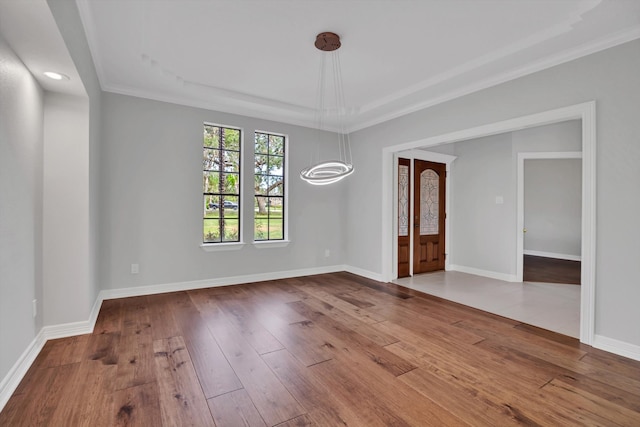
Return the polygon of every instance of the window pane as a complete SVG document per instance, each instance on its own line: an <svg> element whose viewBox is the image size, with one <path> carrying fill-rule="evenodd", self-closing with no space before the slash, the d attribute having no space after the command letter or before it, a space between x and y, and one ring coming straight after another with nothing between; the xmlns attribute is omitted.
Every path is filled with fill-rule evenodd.
<svg viewBox="0 0 640 427"><path fill-rule="evenodd" d="M270 197L268 209L269 213L269 239L283 239L283 224L284 226L282 204L283 199L278 197Z"/></svg>
<svg viewBox="0 0 640 427"><path fill-rule="evenodd" d="M268 155L260 155L256 154L255 157L255 173L267 174L268 169L269 157Z"/></svg>
<svg viewBox="0 0 640 427"><path fill-rule="evenodd" d="M257 215L254 219L254 240L268 240L268 221L265 215Z"/></svg>
<svg viewBox="0 0 640 427"><path fill-rule="evenodd" d="M283 162L284 158L282 157L274 156L270 156L269 158L268 173L270 175L277 175L282 176L283 174Z"/></svg>
<svg viewBox="0 0 640 427"><path fill-rule="evenodd" d="M239 207L238 196L222 196L221 198L222 202L223 212L225 220L229 218L238 218L238 213Z"/></svg>
<svg viewBox="0 0 640 427"><path fill-rule="evenodd" d="M219 172L207 172L206 170L203 174L203 193L213 193L218 192L219 186L219 176L220 176Z"/></svg>
<svg viewBox="0 0 640 427"><path fill-rule="evenodd" d="M283 195L283 185L284 181L283 177L275 177L271 176L270 178L269 176L269 195Z"/></svg>
<svg viewBox="0 0 640 427"><path fill-rule="evenodd" d="M239 194L239 180L240 182L239 174L235 173L223 173L224 181L224 188L222 189L222 193L229 194Z"/></svg>
<svg viewBox="0 0 640 427"><path fill-rule="evenodd" d="M239 231L238 220L230 220L225 218L223 226L224 232L223 241L227 242L234 241L239 241Z"/></svg>
<svg viewBox="0 0 640 427"><path fill-rule="evenodd" d="M280 156L284 156L284 137L280 136L270 135L269 138L269 154Z"/></svg>
<svg viewBox="0 0 640 427"><path fill-rule="evenodd" d="M209 149L205 148L203 151L203 170L220 170L220 151L218 150Z"/></svg>
<svg viewBox="0 0 640 427"><path fill-rule="evenodd" d="M220 204L220 196L205 195L204 198L205 218L218 218L219 216L218 212Z"/></svg>
<svg viewBox="0 0 640 427"><path fill-rule="evenodd" d="M219 147L219 140L220 128L216 126L204 125L204 141L203 143L204 147Z"/></svg>
<svg viewBox="0 0 640 427"><path fill-rule="evenodd" d="M217 219L213 220L209 219L204 219L203 240L204 244L205 243L221 242L220 233L219 220Z"/></svg>
<svg viewBox="0 0 640 427"><path fill-rule="evenodd" d="M267 195L267 192L269 184L269 177L265 175L255 175L255 191L256 195Z"/></svg>
<svg viewBox="0 0 640 427"><path fill-rule="evenodd" d="M255 136L255 153L258 154L267 154L269 153L268 144L268 135L263 133L256 133Z"/></svg>
<svg viewBox="0 0 640 427"><path fill-rule="evenodd" d="M240 167L240 153L231 151L222 151L223 155L224 171L231 172L238 172Z"/></svg>
<svg viewBox="0 0 640 427"><path fill-rule="evenodd" d="M227 150L240 151L240 130L236 129L223 128L224 132L224 148Z"/></svg>

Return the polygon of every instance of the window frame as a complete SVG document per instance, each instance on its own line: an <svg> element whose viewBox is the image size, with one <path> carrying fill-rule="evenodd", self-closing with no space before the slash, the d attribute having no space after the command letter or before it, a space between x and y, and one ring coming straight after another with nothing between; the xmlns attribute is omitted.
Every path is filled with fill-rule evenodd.
<svg viewBox="0 0 640 427"><path fill-rule="evenodd" d="M237 197L238 202L238 215L237 219L238 229L238 241L223 241L224 237L221 233L220 241L214 242L209 242L205 241L204 228L206 217L202 215L201 229L200 234L201 248L206 251L230 250L241 249L244 245L244 229L246 225L243 219L243 205L242 201L245 193L245 185L243 177L245 162L244 157L246 156L244 142L245 130L241 127L222 124L204 121L202 125L203 132L206 126L217 127L223 129L237 130L239 133L238 160L238 169L237 176L240 181L238 189L239 193L229 197ZM204 198L208 195L219 197L224 197L222 193L205 193L202 187L202 197L201 202L204 206ZM203 139L200 144L204 154L204 149L213 149L218 150L214 148L205 147ZM226 150L224 151L237 152L234 150ZM206 172L203 166L202 173Z"/></svg>
<svg viewBox="0 0 640 427"><path fill-rule="evenodd" d="M289 199L288 201L289 189L289 150L290 140L288 135L283 133L254 129L253 148L253 163L252 182L253 184L252 207L255 206L256 198L258 195L255 190L255 160L257 155L265 155L265 153L257 153L255 143L257 134L266 134L267 137L272 136L281 137L284 139L283 160L283 187L282 202L283 206L282 211L282 238L274 239L256 239L255 230L255 209L252 210L253 232L253 244L256 248L277 247L281 247L286 246L290 243L289 239L288 224L289 224L288 215Z"/></svg>

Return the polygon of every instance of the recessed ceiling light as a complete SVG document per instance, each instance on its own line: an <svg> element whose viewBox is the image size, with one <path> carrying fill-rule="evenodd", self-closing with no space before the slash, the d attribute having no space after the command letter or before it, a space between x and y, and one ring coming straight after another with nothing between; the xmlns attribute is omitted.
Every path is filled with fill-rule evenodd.
<svg viewBox="0 0 640 427"><path fill-rule="evenodd" d="M70 77L66 75L60 73L48 71L43 73L45 74L44 75L54 80L70 80Z"/></svg>

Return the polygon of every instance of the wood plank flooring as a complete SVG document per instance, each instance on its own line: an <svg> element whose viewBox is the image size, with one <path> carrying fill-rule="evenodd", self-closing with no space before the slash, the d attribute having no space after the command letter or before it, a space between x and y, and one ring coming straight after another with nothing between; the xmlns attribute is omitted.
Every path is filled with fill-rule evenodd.
<svg viewBox="0 0 640 427"><path fill-rule="evenodd" d="M581 262L528 255L524 255L523 264L523 280L529 282L537 282L581 285Z"/></svg>
<svg viewBox="0 0 640 427"><path fill-rule="evenodd" d="M601 425L640 426L640 363L581 345L577 340L433 297L395 285L378 283L346 272L283 280L104 301L93 334L48 341L0 415L0 426L367 426L500 426L521 425L566 426Z"/></svg>

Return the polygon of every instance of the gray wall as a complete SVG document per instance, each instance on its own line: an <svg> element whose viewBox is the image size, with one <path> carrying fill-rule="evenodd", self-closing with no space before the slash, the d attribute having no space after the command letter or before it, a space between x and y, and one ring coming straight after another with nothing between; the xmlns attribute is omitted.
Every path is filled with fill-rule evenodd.
<svg viewBox="0 0 640 427"><path fill-rule="evenodd" d="M102 282L105 289L131 287L292 270L342 264L344 259L343 234L346 183L342 182L331 186L312 186L300 180L297 173L310 163L309 153L316 150L316 140L320 134L324 140L323 148L327 153L337 153L337 138L334 134L317 132L306 128L120 95L105 93L103 97L103 152L101 168L104 172L104 188L101 194L104 219L101 236L102 248ZM205 252L199 247L202 241L202 127L204 121L241 128L244 132L245 158L243 180L250 188L253 184L253 131L260 130L287 134L289 138L289 235L291 243L288 247L257 249L249 244L239 251ZM253 206L252 192L247 190L242 206ZM140 274L129 274L132 262L140 265ZM245 219L251 219L253 212L246 208L242 214ZM247 242L251 242L252 230L245 230ZM324 257L325 248L330 250L330 257Z"/></svg>
<svg viewBox="0 0 640 427"><path fill-rule="evenodd" d="M512 133L473 140L453 144L455 148L454 153L457 158L451 166L450 242L451 248L447 250L450 255L451 264L504 274L515 274L515 264L516 242L514 232L516 221L515 209L516 197L515 167L512 156ZM496 204L496 196L503 197L504 204Z"/></svg>
<svg viewBox="0 0 640 427"><path fill-rule="evenodd" d="M352 135L354 162L357 171L348 182L347 264L377 273L381 272L381 238L379 233L382 207L379 203L363 217L360 207L378 200L381 189L381 156L383 147L540 112L593 100L597 101L597 186L596 323L596 334L640 346L640 311L636 308L640 295L637 279L640 275L640 248L634 226L640 206L640 192L636 189L640 178L640 122L637 118L640 101L640 39L542 71L359 131Z"/></svg>
<svg viewBox="0 0 640 427"><path fill-rule="evenodd" d="M527 232L524 236L524 250L542 252L559 255L577 257L581 256L581 193L582 163L581 159L530 159L524 161L524 215Z"/></svg>
<svg viewBox="0 0 640 427"><path fill-rule="evenodd" d="M452 164L450 172L450 246L447 250L451 265L473 268L506 275L516 275L517 213L517 157L520 152L538 152L581 151L581 122L574 120L554 124L443 145L424 150L453 155L457 157ZM578 239L580 239L580 199L578 199ZM496 203L496 197L502 197L503 204ZM581 177L578 173L578 186Z"/></svg>
<svg viewBox="0 0 640 427"><path fill-rule="evenodd" d="M34 338L42 324L41 315L36 320L32 316L32 299L42 300L42 160L43 138L43 93L29 72L0 35L0 115L0 380L5 376Z"/></svg>

